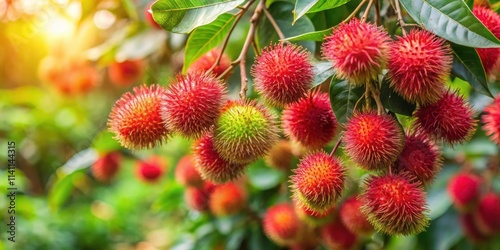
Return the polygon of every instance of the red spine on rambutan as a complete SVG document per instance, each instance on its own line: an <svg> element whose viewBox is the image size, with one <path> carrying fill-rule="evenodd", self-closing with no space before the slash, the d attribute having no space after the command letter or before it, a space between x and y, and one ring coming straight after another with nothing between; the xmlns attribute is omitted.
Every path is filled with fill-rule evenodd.
<svg viewBox="0 0 500 250"><path fill-rule="evenodd" d="M494 100L494 102L489 105L484 109L484 113L482 116L483 128L487 135L489 135L492 141L500 145L500 95L499 93Z"/></svg>
<svg viewBox="0 0 500 250"><path fill-rule="evenodd" d="M390 38L385 30L372 24L366 23L355 18L347 23L341 23L334 29L332 34L326 37L322 47L322 53L325 58L332 61L333 65L336 70L337 77L349 80L351 84L360 85L377 78L386 64L388 55Z"/></svg>
<svg viewBox="0 0 500 250"><path fill-rule="evenodd" d="M451 144L460 143L469 139L473 134L475 130L476 122L473 117L474 113L469 104L461 97L455 93L448 91L447 90L437 102L429 105L421 106L415 111L414 115L416 118L416 130L437 139L442 139Z"/></svg>
<svg viewBox="0 0 500 250"><path fill-rule="evenodd" d="M374 111L362 113L355 113L349 120L346 126L346 130L343 137L346 152L351 158L355 162L361 167L367 170L382 170L395 161L402 150L404 145L404 135L401 128L395 119L390 116L385 114L379 115Z"/></svg>
<svg viewBox="0 0 500 250"><path fill-rule="evenodd" d="M166 92L164 88L158 85L151 85L150 87L142 86L133 88L134 94L129 92L124 94L115 104L111 111L108 122L109 130L115 134L115 139L123 146L130 149L146 149L154 147L163 142L169 133L163 120L160 113L161 107L161 100L164 96Z"/></svg>
<svg viewBox="0 0 500 250"><path fill-rule="evenodd" d="M290 104L283 110L282 119L282 126L285 134L293 140L299 142L303 147L314 149L318 149L324 146L334 138L337 128L337 121L331 107L328 93L312 92L308 96L304 96L296 102Z"/></svg>
<svg viewBox="0 0 500 250"><path fill-rule="evenodd" d="M391 85L397 93L409 102L423 104L433 103L437 101L443 93L445 81L451 70L452 62L452 53L449 45L445 44L445 40L440 38L425 30L412 30L407 36L401 37L396 41L392 42L389 54L388 66Z"/></svg>
<svg viewBox="0 0 500 250"><path fill-rule="evenodd" d="M196 71L206 72L213 67L221 53L221 49L215 48L205 54L195 61L189 68L187 72L189 73L198 72ZM212 72L215 77L221 76L231 65L231 61L229 57L225 54L223 54L218 65L213 68ZM231 74L227 73L224 78L227 80L230 75Z"/></svg>
<svg viewBox="0 0 500 250"><path fill-rule="evenodd" d="M320 233L321 237L325 244L330 249L354 249L357 243L357 236L348 229L342 222L339 218L335 218L333 221L326 225L321 228Z"/></svg>
<svg viewBox="0 0 500 250"><path fill-rule="evenodd" d="M146 182L151 183L157 182L161 177L165 171L166 165L165 161L160 157L158 156L153 156L148 159L143 161L141 161L137 162L136 173L139 179L140 179Z"/></svg>
<svg viewBox="0 0 500 250"><path fill-rule="evenodd" d="M131 85L139 81L143 75L145 67L145 62L142 60L128 60L121 62L115 62L110 65L108 70L109 76L111 83L121 87L126 87Z"/></svg>
<svg viewBox="0 0 500 250"><path fill-rule="evenodd" d="M94 177L98 180L105 183L111 181L119 171L121 159L121 156L119 152L111 152L103 155L99 157L95 163L91 167L91 171Z"/></svg>
<svg viewBox="0 0 500 250"><path fill-rule="evenodd" d="M198 171L195 167L195 161L192 155L186 155L180 159L175 169L175 175L176 181L183 185L188 186L199 186L203 183L203 179Z"/></svg>
<svg viewBox="0 0 500 250"><path fill-rule="evenodd" d="M201 187L187 187L184 194L185 201L188 208L201 212L206 212L209 208L209 203L210 197L212 193L215 188L214 184L206 180Z"/></svg>
<svg viewBox="0 0 500 250"><path fill-rule="evenodd" d="M263 49L262 54L256 58L251 73L254 78L256 90L270 103L280 107L298 100L305 95L314 79L313 68L308 58L309 54L306 50L299 46L288 43L280 43L278 44L269 46Z"/></svg>
<svg viewBox="0 0 500 250"><path fill-rule="evenodd" d="M469 173L462 172L458 174L451 178L448 184L448 192L456 208L462 211L467 211L474 207L479 199L480 191L480 187L482 182L480 177L476 175Z"/></svg>
<svg viewBox="0 0 500 250"><path fill-rule="evenodd" d="M472 11L475 16L498 38L500 39L500 16L496 12L492 10L487 7L481 6L475 6ZM476 48L484 68L487 74L490 74L495 67L500 56L500 48Z"/></svg>
<svg viewBox="0 0 500 250"><path fill-rule="evenodd" d="M168 129L174 132L177 132L184 136L191 137L197 137L215 123L220 114L222 106L225 100L226 89L221 81L210 75L200 72L191 73L186 76L177 76L177 82L170 85L167 92L162 100L162 116L167 125Z"/></svg>
<svg viewBox="0 0 500 250"><path fill-rule="evenodd" d="M334 206L327 210L321 212L317 212L311 209L306 206L299 204L301 202L294 201L294 206L296 213L300 220L308 224L309 225L314 227L323 225L330 222L334 217L336 211L335 206Z"/></svg>
<svg viewBox="0 0 500 250"><path fill-rule="evenodd" d="M343 224L352 232L358 235L367 235L373 232L374 230L373 226L369 222L366 215L362 213L360 209L363 204L360 200L355 197L350 197L344 201L339 210L339 217Z"/></svg>
<svg viewBox="0 0 500 250"><path fill-rule="evenodd" d="M221 217L235 214L239 212L247 205L246 200L246 195L242 187L234 183L228 183L216 186L210 196L210 200L209 205L210 205L210 209L214 215Z"/></svg>
<svg viewBox="0 0 500 250"><path fill-rule="evenodd" d="M478 228L483 232L487 234L500 233L500 195L490 192L481 197L478 204L477 211L477 216L476 216L478 224Z"/></svg>

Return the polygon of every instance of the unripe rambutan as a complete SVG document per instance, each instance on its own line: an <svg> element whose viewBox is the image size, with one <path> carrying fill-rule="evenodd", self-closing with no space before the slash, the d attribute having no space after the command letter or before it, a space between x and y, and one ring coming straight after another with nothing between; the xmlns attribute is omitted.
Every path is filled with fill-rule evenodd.
<svg viewBox="0 0 500 250"><path fill-rule="evenodd" d="M285 170L289 170L291 167L293 155L292 150L292 148L289 141L287 140L279 140L270 150L268 155L265 157L265 161L267 165L278 169Z"/></svg>
<svg viewBox="0 0 500 250"><path fill-rule="evenodd" d="M176 181L185 186L199 186L203 183L203 179L198 171L195 167L195 161L192 155L186 155L180 159L176 167L175 171L175 175Z"/></svg>
<svg viewBox="0 0 500 250"><path fill-rule="evenodd" d="M456 175L450 179L447 189L450 196L456 208L462 211L467 211L474 207L478 199L479 199L481 182L482 182L479 176L469 173L462 172Z"/></svg>
<svg viewBox="0 0 500 250"><path fill-rule="evenodd" d="M209 203L211 212L216 216L222 217L235 214L241 211L247 204L246 199L246 195L242 187L237 185L233 183L227 183L225 184L216 186L211 194Z"/></svg>
<svg viewBox="0 0 500 250"><path fill-rule="evenodd" d="M362 113L354 113L347 123L345 132L343 136L346 152L351 158L355 162L361 167L367 170L382 170L395 161L403 149L404 143L404 135L402 129L394 118L386 114L379 115L374 111Z"/></svg>
<svg viewBox="0 0 500 250"><path fill-rule="evenodd" d="M297 141L303 146L307 148L316 149L322 148L334 138L337 127L337 121L331 107L328 93L312 92L308 96L304 96L296 102L290 104L283 110L282 119L282 125L284 133L293 140Z"/></svg>
<svg viewBox="0 0 500 250"><path fill-rule="evenodd" d="M115 62L110 65L108 70L110 81L117 86L124 87L130 86L140 80L144 72L145 64L144 60L128 60L121 62Z"/></svg>
<svg viewBox="0 0 500 250"><path fill-rule="evenodd" d="M357 236L353 233L347 228L338 217L328 224L322 227L320 233L321 237L325 244L329 249L354 249L357 242Z"/></svg>
<svg viewBox="0 0 500 250"><path fill-rule="evenodd" d="M500 16L496 12L492 10L487 7L481 6L475 6L472 11L475 16L490 30L495 37L500 38ZM487 74L490 74L495 67L500 56L500 48L476 48L484 68Z"/></svg>
<svg viewBox="0 0 500 250"><path fill-rule="evenodd" d="M294 211L292 205L287 203L281 203L269 207L264 216L263 221L263 227L265 235L276 243L280 245L288 245L297 241L300 235L301 231L301 223Z"/></svg>
<svg viewBox="0 0 500 250"><path fill-rule="evenodd" d="M373 226L369 222L366 215L362 213L360 209L363 204L360 200L355 197L350 197L344 201L340 208L339 213L339 217L342 222L349 230L349 231L354 233L358 235L367 235L373 232L374 230Z"/></svg>
<svg viewBox="0 0 500 250"><path fill-rule="evenodd" d="M105 183L111 181L119 171L121 159L121 156L119 152L111 152L103 155L99 157L95 163L91 167L91 171L94 177L98 180Z"/></svg>
<svg viewBox="0 0 500 250"><path fill-rule="evenodd" d="M275 116L268 109L254 101L245 101L240 100L236 101L231 101L227 102L223 109L222 113L216 124L214 132L214 145L217 152L225 159L231 162L242 164L246 164L266 155L278 138L276 120Z"/></svg>
<svg viewBox="0 0 500 250"><path fill-rule="evenodd" d="M426 199L424 191L418 184L410 182L404 175L389 175L387 176L371 176L365 183L365 190L360 198L363 204L361 210L367 217L376 230L392 235L408 235L417 234L423 231L428 225L429 219L427 216L428 211L426 203Z"/></svg>
<svg viewBox="0 0 500 250"><path fill-rule="evenodd" d="M454 93L447 91L443 95L436 103L419 107L413 115L417 118L415 123L417 131L422 132L436 139L442 139L451 144L464 142L472 136L475 130L476 122L473 117L474 113L469 104L461 97Z"/></svg>
<svg viewBox="0 0 500 250"><path fill-rule="evenodd" d="M188 208L201 212L208 211L209 207L209 203L210 197L215 187L215 185L209 181L205 181L201 187L187 187L184 194L185 201Z"/></svg>
<svg viewBox="0 0 500 250"><path fill-rule="evenodd" d="M244 171L247 165L230 162L221 157L219 153L215 150L214 145L212 132L208 132L193 144L193 154L195 161L195 167L204 179L209 180L215 183L224 183L238 178Z"/></svg>
<svg viewBox="0 0 500 250"><path fill-rule="evenodd" d="M134 87L134 94L127 92L117 101L111 111L108 122L109 130L115 134L115 139L123 146L130 149L142 149L151 148L163 142L169 133L163 120L160 113L161 105L161 100L165 94L165 89L158 85L152 85L149 87L146 86Z"/></svg>
<svg viewBox="0 0 500 250"><path fill-rule="evenodd" d="M461 227L464 234L470 241L477 243L482 242L488 239L488 235L487 235L483 233L478 229L476 221L473 214L471 213L468 213L464 214L458 214L459 218Z"/></svg>
<svg viewBox="0 0 500 250"><path fill-rule="evenodd" d="M500 94L495 97L494 102L489 105L484 109L484 113L482 116L482 122L484 123L483 128L487 135L489 135L492 141L500 145Z"/></svg>
<svg viewBox="0 0 500 250"><path fill-rule="evenodd" d="M196 137L200 135L215 123L220 114L221 109L225 99L226 90L222 82L210 75L200 72L191 73L186 76L177 76L177 82L170 85L167 92L162 100L162 116L169 130L176 132L188 137Z"/></svg>
<svg viewBox="0 0 500 250"><path fill-rule="evenodd" d="M143 161L138 161L136 167L136 173L139 179L143 180L144 182L153 183L158 181L161 177L165 171L166 165L165 161L160 157L158 156L153 156L148 159Z"/></svg>
<svg viewBox="0 0 500 250"><path fill-rule="evenodd" d="M205 54L195 61L189 68L187 72L190 73L199 71L203 72L207 72L208 70L212 68L221 53L221 49L215 48ZM221 57L219 64L213 68L212 72L215 77L221 76L231 65L231 61L229 57L224 53ZM229 78L230 74L229 73L224 76L226 80Z"/></svg>
<svg viewBox="0 0 500 250"><path fill-rule="evenodd" d="M490 192L481 197L478 204L477 213L477 224L479 229L483 232L487 234L497 233L500 232L500 195Z"/></svg>
<svg viewBox="0 0 500 250"><path fill-rule="evenodd" d="M162 28L153 18L152 12L151 10L151 6L154 2L154 1L150 3L149 3L145 9L144 12L144 17L147 24L154 28L158 29L162 29Z"/></svg>
<svg viewBox="0 0 500 250"><path fill-rule="evenodd" d="M413 134L411 135L406 135L404 147L396 162L391 166L393 166L392 170L396 173L400 173L405 172L414 180L424 185L430 184L434 179L439 171L442 164L442 161L438 147L431 141L427 139L424 135Z"/></svg>
<svg viewBox="0 0 500 250"><path fill-rule="evenodd" d="M294 206L296 213L300 220L306 223L311 226L320 226L330 222L334 217L335 213L335 207L331 207L331 208L322 212L317 212L308 208L308 207L300 205L297 201L294 201Z"/></svg>
<svg viewBox="0 0 500 250"><path fill-rule="evenodd" d="M336 76L343 79L347 79L353 84L360 85L377 78L386 64L388 55L390 38L385 30L372 24L362 22L355 18L347 23L341 23L334 29L332 34L326 37L322 47L322 54L327 59L333 61L333 65L336 70Z"/></svg>
<svg viewBox="0 0 500 250"><path fill-rule="evenodd" d="M294 197L299 206L305 206L314 211L321 213L334 207L335 203L340 197L345 185L345 170L340 160L325 153L326 152L319 152L311 153L302 159L294 171L295 175L291 176L292 190Z"/></svg>
<svg viewBox="0 0 500 250"><path fill-rule="evenodd" d="M397 41L393 41L390 48L388 66L391 85L397 93L409 102L423 104L433 103L437 101L443 93L445 81L451 70L453 56L449 45L445 44L445 40L440 38L425 30L418 30L414 29L407 36L401 37Z"/></svg>
<svg viewBox="0 0 500 250"><path fill-rule="evenodd" d="M313 67L309 61L309 53L301 47L290 43L281 43L269 46L263 49L262 54L256 58L251 73L254 78L256 90L270 103L281 107L285 105L296 101L303 97L309 89L314 79Z"/></svg>

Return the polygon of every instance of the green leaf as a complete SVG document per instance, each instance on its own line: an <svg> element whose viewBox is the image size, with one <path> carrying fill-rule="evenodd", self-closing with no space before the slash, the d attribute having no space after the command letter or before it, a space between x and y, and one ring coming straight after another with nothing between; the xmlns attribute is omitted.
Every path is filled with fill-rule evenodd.
<svg viewBox="0 0 500 250"><path fill-rule="evenodd" d="M346 123L348 119L354 111L354 107L356 103L362 95L364 90L362 87L355 87L346 80L343 81L333 78L330 84L330 100L332 108L337 119L341 123Z"/></svg>
<svg viewBox="0 0 500 250"><path fill-rule="evenodd" d="M454 54L452 73L456 76L465 81L466 81L479 92L488 96L493 97L493 96L489 89L486 74L476 49L459 45L458 44L450 43L452 49Z"/></svg>
<svg viewBox="0 0 500 250"><path fill-rule="evenodd" d="M472 10L473 9L474 1L475 0L464 0L469 8Z"/></svg>
<svg viewBox="0 0 500 250"><path fill-rule="evenodd" d="M255 187L260 190L266 190L275 187L280 184L284 180L284 176L283 172L276 169L265 166L263 160L259 160L253 164L248 168L248 172L249 182Z"/></svg>
<svg viewBox="0 0 500 250"><path fill-rule="evenodd" d="M212 22L220 15L235 8L244 2L244 0L192 0L188 1L184 0L159 0L152 5L153 19L166 30L176 33L189 33L195 28Z"/></svg>
<svg viewBox="0 0 500 250"><path fill-rule="evenodd" d="M126 12L128 16L134 20L138 20L138 14L135 6L134 1L130 0L121 0L122 4L123 5ZM85 2L87 1L83 1L81 2Z"/></svg>
<svg viewBox="0 0 500 250"><path fill-rule="evenodd" d="M315 78L312 87L313 88L321 84L329 78L335 74L335 70L333 68L333 64L330 62L318 62L313 64L314 68L314 72Z"/></svg>
<svg viewBox="0 0 500 250"><path fill-rule="evenodd" d="M209 24L196 28L189 37L186 44L185 51L185 56L183 68L183 73L185 73L191 64L203 55L208 52L222 42L228 34L231 28L235 21L236 17L230 14L222 14L213 22Z"/></svg>
<svg viewBox="0 0 500 250"><path fill-rule="evenodd" d="M400 0L401 3L413 19L418 23L422 25L428 30L450 41L464 46L484 48L500 47L500 42L473 14L467 5L464 1L449 0L445 1L441 0Z"/></svg>
<svg viewBox="0 0 500 250"><path fill-rule="evenodd" d="M296 35L298 36L289 37L285 40L289 41L315 41L320 42L324 40L325 36L329 35L332 31L332 29L331 28L327 29L318 31L310 32L302 34Z"/></svg>
<svg viewBox="0 0 500 250"><path fill-rule="evenodd" d="M385 77L382 83L380 94L380 96L383 106L393 112L396 113L408 116L411 116L413 112L416 108L416 104L411 104L393 90L390 86L390 81Z"/></svg>
<svg viewBox="0 0 500 250"><path fill-rule="evenodd" d="M122 146L113 138L114 136L115 135L107 130L103 130L95 137L92 143L92 148L99 152L109 152L118 150L122 149Z"/></svg>
<svg viewBox="0 0 500 250"><path fill-rule="evenodd" d="M300 18L307 13L319 12L320 11L334 8L345 4L351 0L296 0L296 2L294 10L294 16L293 23L294 23Z"/></svg>

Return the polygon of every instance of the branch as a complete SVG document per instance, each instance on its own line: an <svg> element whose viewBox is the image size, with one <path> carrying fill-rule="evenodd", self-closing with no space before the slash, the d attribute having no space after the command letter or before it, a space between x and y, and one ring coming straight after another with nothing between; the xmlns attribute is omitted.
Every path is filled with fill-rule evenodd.
<svg viewBox="0 0 500 250"><path fill-rule="evenodd" d="M404 29L405 25L405 23L404 23L401 11L399 0L395 0L395 9L397 16L398 21L398 25L399 25L402 31L403 36L406 36L406 30Z"/></svg>
<svg viewBox="0 0 500 250"><path fill-rule="evenodd" d="M362 7L368 0L363 0L349 16L344 20L343 19L343 23L347 22L353 18L360 10Z"/></svg>
<svg viewBox="0 0 500 250"><path fill-rule="evenodd" d="M370 0L366 8L362 18L361 19L362 22L365 22L368 17L368 15L373 4L374 0Z"/></svg>
<svg viewBox="0 0 500 250"><path fill-rule="evenodd" d="M340 138L339 139L332 150L330 154L331 157L333 157L333 155L334 155L336 151L339 147L342 141Z"/></svg>
<svg viewBox="0 0 500 250"><path fill-rule="evenodd" d="M283 33L282 31L276 22L274 18L265 7L263 10L266 16L270 22L277 33L280 39L281 40L285 40L286 38Z"/></svg>

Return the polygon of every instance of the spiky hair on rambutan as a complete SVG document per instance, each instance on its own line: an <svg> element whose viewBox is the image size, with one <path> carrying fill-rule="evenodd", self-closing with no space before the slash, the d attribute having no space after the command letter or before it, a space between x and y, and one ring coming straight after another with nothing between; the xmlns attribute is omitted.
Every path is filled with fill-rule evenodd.
<svg viewBox="0 0 500 250"><path fill-rule="evenodd" d="M414 115L416 118L415 125L415 130L425 134L436 140L441 139L448 143L453 144L465 142L474 134L475 130L476 122L474 118L474 112L468 103L460 96L456 93L447 90L438 101L432 104L420 106L415 112Z"/></svg>
<svg viewBox="0 0 500 250"><path fill-rule="evenodd" d="M361 210L367 217L376 230L391 235L412 235L417 234L425 230L429 223L428 210L426 203L426 198L424 190L416 183L409 180L407 176L401 175L388 175L384 176L372 176L366 180L364 190L360 197L363 204Z"/></svg>
<svg viewBox="0 0 500 250"><path fill-rule="evenodd" d="M221 49L217 48L214 48L196 60L189 68L187 74L199 71L206 72L213 67L221 53ZM219 64L213 68L212 72L215 77L221 76L231 65L231 60L225 52L221 57ZM228 73L223 77L227 80L229 78L230 74Z"/></svg>
<svg viewBox="0 0 500 250"><path fill-rule="evenodd" d="M340 197L345 185L345 169L342 162L338 159L329 155L323 151L318 151L307 155L301 159L291 178L293 197L299 206L304 206L313 211L321 213L334 207L336 202Z"/></svg>
<svg viewBox="0 0 500 250"><path fill-rule="evenodd" d="M375 230L368 220L367 216L361 212L361 208L363 204L361 200L354 196L352 196L345 200L342 204L339 210L339 217L343 224L352 232L358 235L366 235L370 234Z"/></svg>
<svg viewBox="0 0 500 250"><path fill-rule="evenodd" d="M336 207L334 206L327 210L321 212L317 212L311 209L306 206L301 205L300 202L295 201L293 202L295 210L295 211L300 220L311 226L315 227L324 225L324 224L328 223L335 217Z"/></svg>
<svg viewBox="0 0 500 250"><path fill-rule="evenodd" d="M453 56L449 45L445 44L445 40L434 35L428 31L414 29L407 35L391 43L389 55L388 65L390 84L392 88L406 100L413 103L426 104L433 103L437 101L443 93L445 81L451 70Z"/></svg>
<svg viewBox="0 0 500 250"><path fill-rule="evenodd" d="M487 235L491 235L500 232L500 195L493 192L488 192L481 197L478 204L476 214L476 219L478 223L478 228Z"/></svg>
<svg viewBox="0 0 500 250"><path fill-rule="evenodd" d="M221 157L219 153L215 150L212 131L208 131L193 144L193 154L195 161L195 166L196 168L204 179L209 180L215 183L224 183L236 179L243 174L247 165L245 164L232 163Z"/></svg>
<svg viewBox="0 0 500 250"><path fill-rule="evenodd" d="M474 6L472 11L475 16L491 31L494 36L500 39L500 16L494 11L487 7L483 6ZM484 68L487 74L490 74L498 65L498 60L500 57L500 48L476 48Z"/></svg>
<svg viewBox="0 0 500 250"><path fill-rule="evenodd" d="M449 182L447 189L453 203L458 210L463 211L470 211L476 205L480 195L480 191L482 180L480 177L472 173L462 172L452 177Z"/></svg>
<svg viewBox="0 0 500 250"><path fill-rule="evenodd" d="M186 137L199 137L202 133L215 124L225 100L226 89L222 82L211 75L200 72L189 73L187 76L177 75L177 81L171 84L162 100L162 104L161 115L170 131L177 132Z"/></svg>
<svg viewBox="0 0 500 250"><path fill-rule="evenodd" d="M263 218L263 227L265 235L277 244L282 246L291 244L297 241L300 237L302 225L294 210L292 205L288 203L279 203L281 204L276 204L268 208Z"/></svg>
<svg viewBox="0 0 500 250"><path fill-rule="evenodd" d="M322 47L322 53L325 58L333 62L337 77L349 80L351 84L359 85L364 84L373 79L376 79L386 65L388 54L390 37L384 29L373 24L363 22L355 18L349 22L340 24L334 29L332 34L326 37Z"/></svg>
<svg viewBox="0 0 500 250"><path fill-rule="evenodd" d="M305 95L309 89L314 79L313 67L309 60L309 52L299 46L289 43L279 43L264 48L261 55L256 58L251 70L251 73L254 78L255 84L255 89L271 104L281 107L285 105L296 101Z"/></svg>
<svg viewBox="0 0 500 250"><path fill-rule="evenodd" d="M209 206L212 213L216 216L222 217L235 214L241 211L246 205L246 194L242 187L234 183L229 182L221 185L217 185L210 196Z"/></svg>
<svg viewBox="0 0 500 250"><path fill-rule="evenodd" d="M402 128L394 118L386 114L377 114L375 111L362 112L355 112L352 117L348 120L343 137L346 152L349 157L363 169L370 170L382 170L394 162L402 151L404 144L404 136Z"/></svg>
<svg viewBox="0 0 500 250"><path fill-rule="evenodd" d="M320 228L320 234L321 238L326 246L330 249L354 249L358 241L358 237L345 226L338 216L334 220Z"/></svg>
<svg viewBox="0 0 500 250"><path fill-rule="evenodd" d="M489 104L484 110L481 120L483 124L483 128L487 135L489 135L492 141L500 145L500 94L498 94L494 100L493 103Z"/></svg>
<svg viewBox="0 0 500 250"><path fill-rule="evenodd" d="M320 149L331 141L334 137L337 130L338 124L337 120L332 110L328 94L315 91L301 98L296 102L287 105L282 114L282 125L284 133L293 140L300 143L304 147L312 149Z"/></svg>
<svg viewBox="0 0 500 250"><path fill-rule="evenodd" d="M216 185L209 181L205 181L200 187L188 187L185 189L184 196L185 201L188 208L201 212L207 212L209 209L209 203L210 197L212 193L216 186Z"/></svg>
<svg viewBox="0 0 500 250"><path fill-rule="evenodd" d="M98 180L105 183L110 182L116 175L120 169L121 155L119 152L110 152L100 156L97 160L91 167L91 171L94 177Z"/></svg>
<svg viewBox="0 0 500 250"><path fill-rule="evenodd" d="M179 160L175 169L175 177L176 181L185 186L199 186L203 183L203 179L198 171L195 166L195 161L192 155L186 155Z"/></svg>
<svg viewBox="0 0 500 250"><path fill-rule="evenodd" d="M167 91L162 87L158 85L152 85L148 87L144 85L132 88L134 93L128 92L124 94L114 105L109 116L108 124L109 130L115 134L115 139L123 146L130 149L148 149L156 146L162 143L166 139L169 132L161 116L161 101Z"/></svg>

